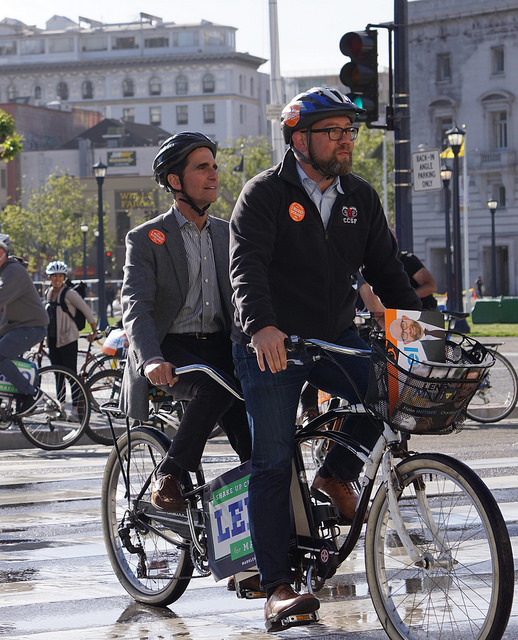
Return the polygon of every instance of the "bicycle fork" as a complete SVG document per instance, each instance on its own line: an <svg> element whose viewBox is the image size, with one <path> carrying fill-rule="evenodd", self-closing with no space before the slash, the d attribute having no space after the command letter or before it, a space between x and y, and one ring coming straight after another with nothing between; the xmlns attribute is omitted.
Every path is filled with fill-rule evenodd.
<svg viewBox="0 0 518 640"><path fill-rule="evenodd" d="M449 548L445 543L431 509L426 495L424 479L420 478L413 483L416 494L418 508L422 519L426 524L433 537L434 542L439 551L436 557L429 552L423 552L416 547L411 538L404 523L399 506L398 495L403 488L398 470L395 466L392 452L388 450L384 455L382 461L382 468L390 515L403 547L415 566L428 570L438 568L450 570L455 562L452 557Z"/></svg>

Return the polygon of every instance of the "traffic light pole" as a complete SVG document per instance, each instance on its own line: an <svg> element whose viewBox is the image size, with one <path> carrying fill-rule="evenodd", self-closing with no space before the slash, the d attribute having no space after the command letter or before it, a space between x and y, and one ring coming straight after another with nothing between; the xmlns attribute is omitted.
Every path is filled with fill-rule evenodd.
<svg viewBox="0 0 518 640"><path fill-rule="evenodd" d="M407 0L394 0L395 44L394 103L395 181L395 220L396 234L400 250L413 251L412 193L410 138L409 70L408 63L408 15Z"/></svg>

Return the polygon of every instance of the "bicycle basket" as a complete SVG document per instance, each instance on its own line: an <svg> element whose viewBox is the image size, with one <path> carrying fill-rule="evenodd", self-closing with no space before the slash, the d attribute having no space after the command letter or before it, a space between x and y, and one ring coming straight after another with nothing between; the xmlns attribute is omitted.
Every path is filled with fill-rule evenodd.
<svg viewBox="0 0 518 640"><path fill-rule="evenodd" d="M405 354L384 339L375 339L371 341L372 353L369 386L365 401L366 406L376 415L390 424L393 429L415 434L443 434L458 431L462 428L466 415L466 409L471 399L486 377L495 360L493 355L481 344L468 336L459 335L460 341L446 340L446 363L420 362Z"/></svg>

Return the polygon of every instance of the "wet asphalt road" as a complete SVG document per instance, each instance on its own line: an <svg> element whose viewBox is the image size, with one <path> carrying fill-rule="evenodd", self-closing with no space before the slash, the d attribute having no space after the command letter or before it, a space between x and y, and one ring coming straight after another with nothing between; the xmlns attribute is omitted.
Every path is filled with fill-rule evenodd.
<svg viewBox="0 0 518 640"><path fill-rule="evenodd" d="M62 452L46 452L31 448L12 448L25 444L0 431L0 636L15 640L151 640L165 638L179 640L256 640L272 638L263 627L263 601L242 601L225 589L225 580L216 584L212 578L193 579L181 599L164 610L134 603L119 584L105 554L100 521L100 495L102 474L108 451L105 447L88 444L74 447ZM464 460L478 472L498 498L511 535L515 558L518 554L518 416L495 425L468 423L461 433L448 436L421 436L412 440L413 446L421 451L442 451ZM317 624L276 634L278 638L293 639L326 638L330 640L386 640L369 598L364 572L363 543L361 539L355 551L344 563L338 573L319 594L322 604L321 621ZM209 441L204 459L211 478L238 463L222 439ZM518 636L518 604L515 599L512 616L503 640L515 640ZM518 362L518 343L507 343L501 351Z"/></svg>

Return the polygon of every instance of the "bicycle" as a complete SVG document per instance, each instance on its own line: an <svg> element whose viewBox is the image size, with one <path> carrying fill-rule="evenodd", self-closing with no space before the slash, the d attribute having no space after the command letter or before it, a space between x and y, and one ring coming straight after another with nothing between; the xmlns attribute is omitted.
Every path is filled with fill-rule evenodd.
<svg viewBox="0 0 518 640"><path fill-rule="evenodd" d="M491 423L500 421L510 415L515 408L518 401L518 376L511 362L499 352L498 348L503 343L495 342L484 342L484 346L492 355L495 359L495 363L485 380L473 397L467 409L467 417L477 422L484 423ZM442 311L447 320L448 331L454 327L455 320L467 318L470 314L462 312Z"/></svg>
<svg viewBox="0 0 518 640"><path fill-rule="evenodd" d="M38 390L38 400L29 412L19 416L17 406L18 390L4 379L0 384L0 430L8 430L15 424L31 444L45 450L57 450L66 448L77 443L82 436L90 416L90 408L86 391L79 377L67 368L56 365L45 366L38 369L34 362L20 358L13 360L24 374Z"/></svg>
<svg viewBox="0 0 518 640"><path fill-rule="evenodd" d="M292 339L299 351L289 357L290 366L332 357L333 352L359 357L371 357L372 386L363 403L331 409L297 430L291 489L294 527L290 556L298 590L304 583L308 591L319 591L358 543L372 493L377 485L370 508L365 537L366 574L371 597L382 626L391 640L435 640L458 637L481 640L502 638L511 610L514 586L514 565L508 532L498 505L482 480L464 463L443 454L408 451L408 437L422 433L449 433L462 427L466 406L493 362L491 354L470 337L448 343L445 371L464 369L470 376L463 379L424 377L398 369L396 353L387 351L385 339L372 340L372 350L352 349L317 340ZM255 561L247 527L246 492L249 462L207 483L201 466L192 476L185 493L186 512L169 513L155 508L151 502L151 475L170 445L166 435L149 426L129 429L115 444L106 464L102 488L102 515L104 540L113 569L125 590L137 601L163 607L177 600L185 591L196 569L198 576L214 575L218 580L234 573L238 597L257 597L241 585ZM310 493L307 477L313 459L303 443L321 438L330 440L334 446L344 446L364 463L357 508L350 529L340 527L339 514L323 494ZM380 427L380 437L371 452L332 425L357 411L369 414ZM415 390L415 405L397 405L389 412L388 386L395 371L402 390ZM239 398L239 393L211 368L194 365L177 369L177 374L203 370ZM280 629L319 619L317 612L280 621ZM408 417L416 418L410 429Z"/></svg>

